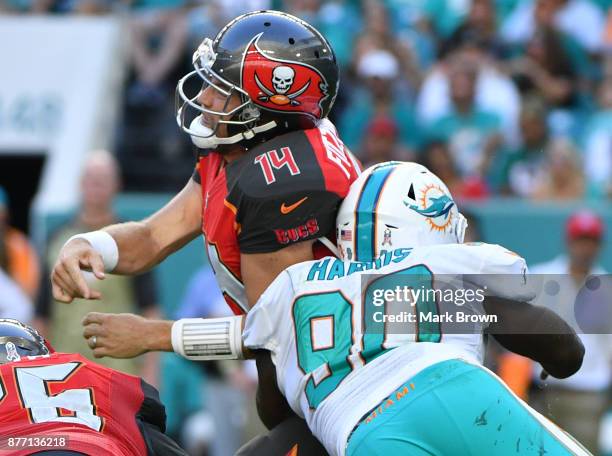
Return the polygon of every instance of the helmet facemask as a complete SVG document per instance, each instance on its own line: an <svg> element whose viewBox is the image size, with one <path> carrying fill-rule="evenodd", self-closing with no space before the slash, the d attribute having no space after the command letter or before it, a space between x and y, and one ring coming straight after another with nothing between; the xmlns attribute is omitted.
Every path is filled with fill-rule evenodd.
<svg viewBox="0 0 612 456"><path fill-rule="evenodd" d="M247 92L237 85L226 79L213 69L216 57L213 47L213 42L210 38L206 38L193 54L193 70L178 81L176 89L176 120L180 128L191 136L193 143L200 148L212 148L226 144L235 144L244 140L252 139L256 134L270 130L276 126L276 121L270 121L258 126L262 112L252 102L251 98ZM201 92L210 86L226 99L222 110L216 111L200 105L197 100ZM214 125L205 125L202 121L204 115L214 116L217 120ZM223 124L227 125L228 137L218 137L219 126ZM232 109L228 109L232 99L236 94L240 97L240 104ZM196 92L193 96L187 93L194 80L198 84L190 89Z"/></svg>

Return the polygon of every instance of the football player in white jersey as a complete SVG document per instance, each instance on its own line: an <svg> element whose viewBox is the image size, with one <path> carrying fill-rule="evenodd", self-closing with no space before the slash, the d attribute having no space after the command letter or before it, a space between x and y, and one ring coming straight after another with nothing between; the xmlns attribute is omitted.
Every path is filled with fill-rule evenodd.
<svg viewBox="0 0 612 456"><path fill-rule="evenodd" d="M491 333L505 347L540 362L546 372L561 379L579 370L585 350L571 328L554 313L526 303L535 296L530 288L524 259L496 244L462 244L466 224L444 183L426 168L413 163L391 162L369 167L353 185L339 212L337 220L339 259L331 257L293 265L280 274L247 315L243 336L244 347L254 351L260 373L260 404L269 406L260 412L270 426L293 412L303 417L331 455L444 455L589 454L578 442L516 397L498 377L482 366L486 331Z"/></svg>

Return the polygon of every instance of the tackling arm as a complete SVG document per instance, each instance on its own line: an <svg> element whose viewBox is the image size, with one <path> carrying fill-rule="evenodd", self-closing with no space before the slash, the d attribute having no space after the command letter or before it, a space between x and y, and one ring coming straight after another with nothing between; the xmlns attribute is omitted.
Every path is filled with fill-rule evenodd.
<svg viewBox="0 0 612 456"><path fill-rule="evenodd" d="M487 297L484 302L486 313L498 316L497 322L490 324L487 330L502 346L513 352L530 358L540 363L546 372L558 378L565 378L571 376L581 368L585 350L582 343L572 328L560 317L555 313L548 309L527 303L496 297Z"/></svg>
<svg viewBox="0 0 612 456"><path fill-rule="evenodd" d="M286 399L279 390L276 378L276 369L274 364L271 359L271 355L270 351L264 350L258 350L253 352L256 360L258 375L258 386L256 398L257 411L260 418L267 428L271 429L287 419L295 415L288 403Z"/></svg>

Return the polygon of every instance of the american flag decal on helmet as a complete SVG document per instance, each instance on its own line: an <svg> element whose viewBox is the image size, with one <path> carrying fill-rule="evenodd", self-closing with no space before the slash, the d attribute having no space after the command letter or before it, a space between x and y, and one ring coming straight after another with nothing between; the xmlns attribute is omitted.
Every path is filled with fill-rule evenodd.
<svg viewBox="0 0 612 456"><path fill-rule="evenodd" d="M340 232L340 240L343 241L352 241L352 230L346 230L342 229Z"/></svg>

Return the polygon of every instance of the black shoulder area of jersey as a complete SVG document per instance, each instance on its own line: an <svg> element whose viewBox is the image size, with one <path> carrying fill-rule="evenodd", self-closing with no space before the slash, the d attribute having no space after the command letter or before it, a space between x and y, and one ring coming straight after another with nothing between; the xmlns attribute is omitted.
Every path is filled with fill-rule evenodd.
<svg viewBox="0 0 612 456"><path fill-rule="evenodd" d="M315 148L305 132L298 130L281 135L259 145L251 150L244 156L228 165L226 169L227 195L226 199L235 209L236 222L239 226L238 237L241 253L262 253L276 251L292 243L317 238L328 234L335 226L335 215L340 202L340 196L327 189L324 171L321 167Z"/></svg>
<svg viewBox="0 0 612 456"><path fill-rule="evenodd" d="M246 155L228 165L226 172L229 200L245 193L254 198L264 198L282 193L294 193L302 190L325 190L325 179L314 150L307 136L303 130L296 130L278 136L256 146L248 151Z"/></svg>
<svg viewBox="0 0 612 456"><path fill-rule="evenodd" d="M141 406L136 416L143 421L151 424L159 428L161 432L165 432L166 428L166 413L165 408L160 399L158 390L142 379L141 380L141 387L144 398Z"/></svg>

